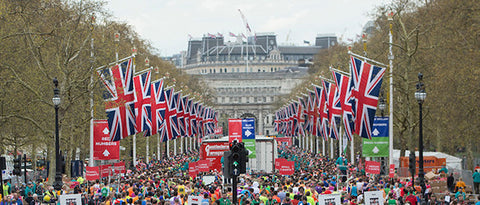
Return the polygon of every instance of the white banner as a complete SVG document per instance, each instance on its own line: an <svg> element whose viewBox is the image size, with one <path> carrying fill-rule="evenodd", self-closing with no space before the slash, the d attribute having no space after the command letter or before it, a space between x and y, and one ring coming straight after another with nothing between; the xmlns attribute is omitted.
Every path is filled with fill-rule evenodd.
<svg viewBox="0 0 480 205"><path fill-rule="evenodd" d="M203 196L194 196L190 195L189 197L188 195L188 205L201 205L202 199L203 201Z"/></svg>
<svg viewBox="0 0 480 205"><path fill-rule="evenodd" d="M365 204L366 205L383 205L385 200L383 196L384 192L382 191L366 191L368 192L364 192Z"/></svg>
<svg viewBox="0 0 480 205"><path fill-rule="evenodd" d="M319 201L319 205L341 205L341 203L340 194L329 194L325 195L320 195L318 199Z"/></svg>
<svg viewBox="0 0 480 205"><path fill-rule="evenodd" d="M82 205L81 196L81 194L69 194L65 195L61 195L59 196L60 204L63 205Z"/></svg>

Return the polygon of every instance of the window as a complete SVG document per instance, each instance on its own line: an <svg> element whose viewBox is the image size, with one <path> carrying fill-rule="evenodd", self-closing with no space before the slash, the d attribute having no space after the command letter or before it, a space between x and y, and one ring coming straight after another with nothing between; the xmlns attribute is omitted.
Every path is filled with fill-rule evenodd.
<svg viewBox="0 0 480 205"><path fill-rule="evenodd" d="M210 73L212 73L212 69L210 69Z"/></svg>
<svg viewBox="0 0 480 205"><path fill-rule="evenodd" d="M227 68L226 69L225 67L224 72L227 73Z"/></svg>

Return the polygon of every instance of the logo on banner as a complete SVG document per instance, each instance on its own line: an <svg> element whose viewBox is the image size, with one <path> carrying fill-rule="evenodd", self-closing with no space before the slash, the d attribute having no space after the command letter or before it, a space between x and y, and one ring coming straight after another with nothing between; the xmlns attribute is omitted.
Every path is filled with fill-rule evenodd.
<svg viewBox="0 0 480 205"><path fill-rule="evenodd" d="M118 160L119 158L119 153L120 145L119 141L111 142L110 139L107 120L94 120L94 145L93 149L94 153L94 160Z"/></svg>

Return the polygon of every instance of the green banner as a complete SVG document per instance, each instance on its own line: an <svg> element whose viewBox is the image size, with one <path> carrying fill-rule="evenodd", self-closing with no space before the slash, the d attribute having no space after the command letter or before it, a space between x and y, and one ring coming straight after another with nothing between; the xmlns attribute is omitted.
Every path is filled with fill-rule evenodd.
<svg viewBox="0 0 480 205"><path fill-rule="evenodd" d="M250 154L247 156L250 158L256 158L256 150L255 152L256 148L255 139L243 139L242 142L243 142L245 147Z"/></svg>
<svg viewBox="0 0 480 205"><path fill-rule="evenodd" d="M363 138L362 155L364 157L388 157L389 155L389 138L387 137L372 137L372 140L367 139Z"/></svg>

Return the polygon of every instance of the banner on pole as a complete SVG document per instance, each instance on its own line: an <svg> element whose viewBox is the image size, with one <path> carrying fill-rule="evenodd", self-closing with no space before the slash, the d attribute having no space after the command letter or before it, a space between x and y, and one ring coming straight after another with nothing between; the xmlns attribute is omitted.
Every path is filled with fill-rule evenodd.
<svg viewBox="0 0 480 205"><path fill-rule="evenodd" d="M126 173L125 162L117 162L119 163L114 163L113 167L114 165L115 174Z"/></svg>
<svg viewBox="0 0 480 205"><path fill-rule="evenodd" d="M232 141L237 140L237 142L242 142L242 120L240 119L229 119L228 122L229 128L228 126L229 134L229 143L234 142Z"/></svg>
<svg viewBox="0 0 480 205"><path fill-rule="evenodd" d="M382 191L366 191L364 194L365 201L365 205L383 205L385 200L383 197L384 192Z"/></svg>
<svg viewBox="0 0 480 205"><path fill-rule="evenodd" d="M82 194L63 194L59 196L59 198L60 204L65 205L78 205L82 204L81 195Z"/></svg>
<svg viewBox="0 0 480 205"><path fill-rule="evenodd" d="M108 120L94 120L94 140L93 153L94 151L93 158L95 160L118 160L119 156L120 142L118 141L110 142L110 136L108 126Z"/></svg>
<svg viewBox="0 0 480 205"><path fill-rule="evenodd" d="M390 164L389 171L389 177L392 178L394 177L395 173L395 164Z"/></svg>
<svg viewBox="0 0 480 205"><path fill-rule="evenodd" d="M365 171L366 173L375 174L380 174L380 168L381 164L380 162L372 161L365 161Z"/></svg>
<svg viewBox="0 0 480 205"><path fill-rule="evenodd" d="M327 194L323 195L319 195L318 202L319 200L319 205L341 205L341 203L340 194Z"/></svg>
<svg viewBox="0 0 480 205"><path fill-rule="evenodd" d="M112 165L110 164L106 164L108 165L102 165L98 166L100 167L100 177L102 178L110 176L111 172L111 167Z"/></svg>
<svg viewBox="0 0 480 205"><path fill-rule="evenodd" d="M189 176L193 178L195 178L197 176L198 172L197 166L197 162L190 162L189 165Z"/></svg>
<svg viewBox="0 0 480 205"><path fill-rule="evenodd" d="M289 161L286 159L282 158L278 158L276 159L275 160L275 169L278 170L279 174L282 175L293 175L295 171L294 163L293 161Z"/></svg>
<svg viewBox="0 0 480 205"><path fill-rule="evenodd" d="M99 169L99 167L98 166L92 167L86 166L85 180L86 179L88 181L94 181L100 178Z"/></svg>
<svg viewBox="0 0 480 205"><path fill-rule="evenodd" d="M375 117L374 120L372 130L372 139L370 140L363 137L362 156L365 157L389 157L389 137L388 139L389 131L389 117Z"/></svg>
<svg viewBox="0 0 480 205"><path fill-rule="evenodd" d="M255 119L253 118L248 118L246 119L242 119L242 140L244 143L244 145L248 152L248 157L251 158L256 158L256 152L255 133Z"/></svg>

